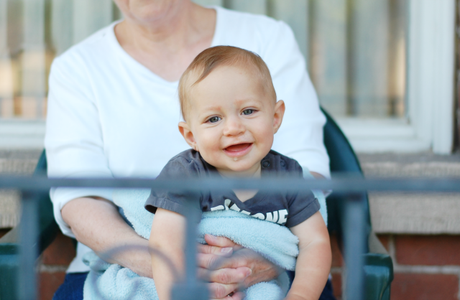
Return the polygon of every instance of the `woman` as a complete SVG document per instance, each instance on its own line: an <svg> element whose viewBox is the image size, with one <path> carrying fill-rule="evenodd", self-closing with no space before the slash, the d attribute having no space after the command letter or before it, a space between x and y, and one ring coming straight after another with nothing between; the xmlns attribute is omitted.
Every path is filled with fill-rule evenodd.
<svg viewBox="0 0 460 300"><path fill-rule="evenodd" d="M322 142L322 130L325 120L319 109L315 92L305 71L305 64L291 31L287 25L265 17L233 12L220 8L204 8L188 0L114 0L126 18L101 30L54 60L51 72L47 124L45 143L48 161L48 175L54 177L80 177L84 176L117 177L151 177L156 176L172 155L188 148L177 129L180 113L177 97L177 82L183 72L196 55L208 47L218 45L233 45L258 53L269 66L277 93L286 103L286 115L282 130L276 136L274 149L299 161L302 166L310 169L315 176L329 176L327 155ZM77 256L69 268L70 273L81 272L77 293L81 300L81 286L88 268L80 261L82 256L90 248L98 254L126 244L147 246L147 241L137 236L120 215L117 208L111 201L111 191L104 189L59 189L51 190L56 220L64 233L78 240ZM234 260L223 268L212 273L210 288L214 298L225 298L235 290L239 282L252 283L273 278L276 273L274 266L247 250L248 256ZM127 267L140 275L151 277L149 253L125 253L111 257L111 262ZM199 266L206 269L216 256L228 253L234 244L225 239L209 237L209 246L200 248ZM61 292L73 285L67 282ZM239 299L240 295L235 293L232 299ZM76 294L72 287L70 293Z"/></svg>

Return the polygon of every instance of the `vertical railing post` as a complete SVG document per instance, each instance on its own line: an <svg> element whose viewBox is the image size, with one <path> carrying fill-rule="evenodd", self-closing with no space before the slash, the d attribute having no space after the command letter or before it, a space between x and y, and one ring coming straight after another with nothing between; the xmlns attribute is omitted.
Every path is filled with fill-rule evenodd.
<svg viewBox="0 0 460 300"><path fill-rule="evenodd" d="M364 266L363 255L365 251L365 243L366 239L365 234L365 217L362 207L364 199L360 193L350 193L345 204L344 229L344 236L346 275L346 285L345 295L347 300L364 300L364 275L363 268Z"/></svg>
<svg viewBox="0 0 460 300"><path fill-rule="evenodd" d="M23 300L32 300L37 298L37 278L35 270L35 261L37 257L38 229L38 206L36 194L31 191L22 191L21 216L21 220L19 226L20 231L19 233L20 247L19 251L20 255L18 277L18 299Z"/></svg>
<svg viewBox="0 0 460 300"><path fill-rule="evenodd" d="M196 262L197 256L197 225L199 222L199 215L193 203L197 198L195 193L191 192L187 204L185 248L185 277L180 279L182 280L173 286L171 297L172 300L180 300L184 299L193 300L204 300L209 299L209 294L206 285L197 279L197 266Z"/></svg>

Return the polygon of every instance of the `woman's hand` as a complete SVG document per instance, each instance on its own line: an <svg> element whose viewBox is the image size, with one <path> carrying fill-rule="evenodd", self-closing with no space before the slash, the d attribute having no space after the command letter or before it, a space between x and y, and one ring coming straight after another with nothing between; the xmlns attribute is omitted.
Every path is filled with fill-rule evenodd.
<svg viewBox="0 0 460 300"><path fill-rule="evenodd" d="M237 292L241 285L247 287L259 282L271 280L278 276L279 270L276 266L253 251L242 247L223 237L216 237L209 235L205 235L205 239L208 245L200 245L198 257L199 275L207 280L211 281L210 285L211 297L218 299L224 298L237 300L242 299L242 294ZM227 296L234 292L230 298Z"/></svg>

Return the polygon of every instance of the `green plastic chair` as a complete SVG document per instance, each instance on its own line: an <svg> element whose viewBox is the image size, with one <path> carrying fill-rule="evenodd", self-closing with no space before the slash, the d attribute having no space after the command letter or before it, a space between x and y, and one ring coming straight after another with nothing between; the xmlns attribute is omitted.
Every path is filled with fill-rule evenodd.
<svg viewBox="0 0 460 300"><path fill-rule="evenodd" d="M365 294L364 299L371 300L390 300L390 293L391 283L393 279L393 266L391 258L372 230L368 198L368 194L364 192L353 195L361 197L362 209L365 216L365 231L367 238L367 243L364 256L365 290ZM363 174L358 159L353 150L350 144L339 127L329 114L322 108L327 120L324 130L324 143L330 159L330 168L332 176L348 174L362 176ZM328 223L329 232L337 235L340 244L343 235L344 207L347 196L344 194L336 194L332 193L327 199Z"/></svg>
<svg viewBox="0 0 460 300"><path fill-rule="evenodd" d="M367 193L361 193L364 200L363 212L366 217L366 231L368 238L368 246L364 255L365 287L365 300L390 300L390 286L393 279L393 268L391 258L372 231ZM327 119L324 129L324 142L330 158L331 172L346 172L354 174L362 174L358 159L348 141L338 126L327 112L323 111ZM0 239L0 300L17 299L16 292L18 261L18 229L14 228ZM52 205L48 193L37 193L39 200L39 242L37 246L37 253L42 253L55 238L59 229L54 219ZM332 193L327 200L329 219L329 231L335 233L340 241L342 236L342 215L345 196ZM44 150L39 160L34 175L46 175L47 164Z"/></svg>

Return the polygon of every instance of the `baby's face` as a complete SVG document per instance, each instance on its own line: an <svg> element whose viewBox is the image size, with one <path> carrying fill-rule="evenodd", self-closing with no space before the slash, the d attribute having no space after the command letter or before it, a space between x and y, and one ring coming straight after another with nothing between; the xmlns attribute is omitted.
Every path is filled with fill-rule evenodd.
<svg viewBox="0 0 460 300"><path fill-rule="evenodd" d="M252 176L260 174L260 161L267 155L273 144L274 135L281 124L284 111L284 105L283 101L276 102L265 90L260 76L257 72L233 66L221 66L212 71L207 77L192 88L190 93L186 124L182 123L185 128L181 130L187 142L201 154L205 161L217 168L221 174L231 176Z"/></svg>

